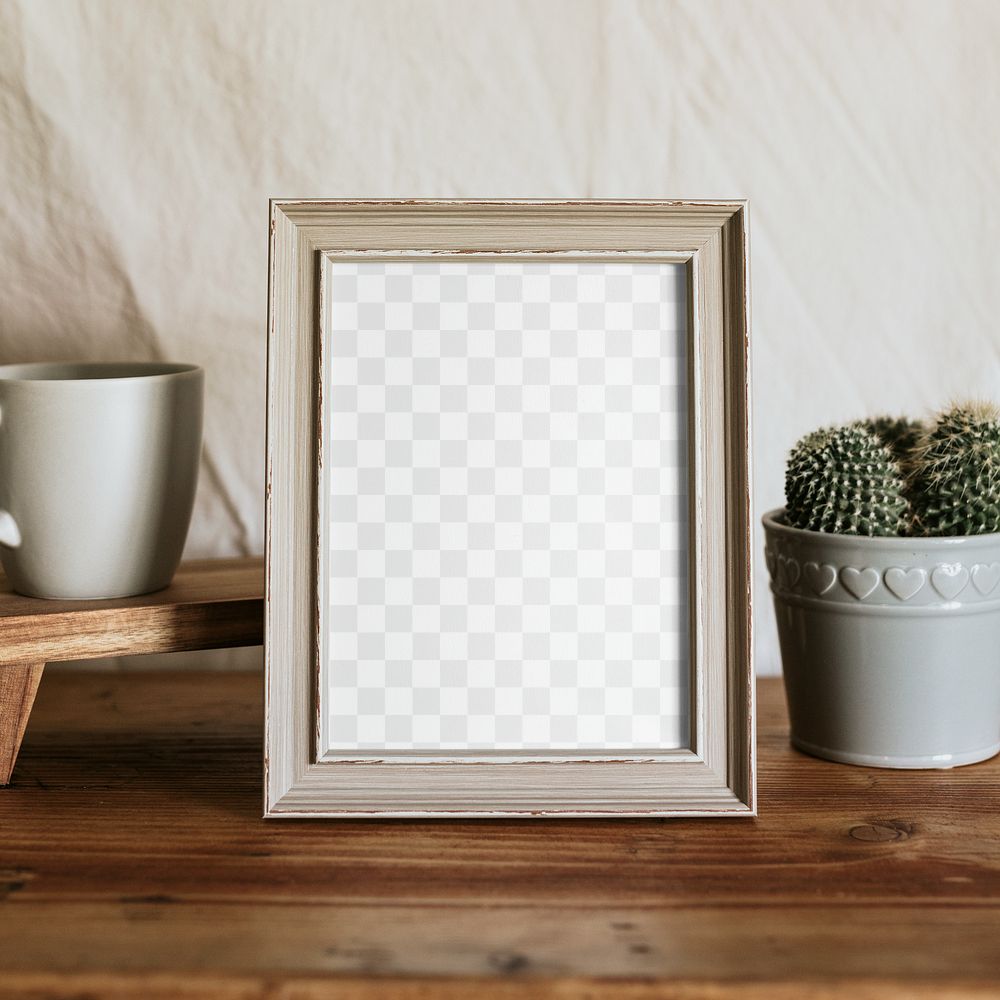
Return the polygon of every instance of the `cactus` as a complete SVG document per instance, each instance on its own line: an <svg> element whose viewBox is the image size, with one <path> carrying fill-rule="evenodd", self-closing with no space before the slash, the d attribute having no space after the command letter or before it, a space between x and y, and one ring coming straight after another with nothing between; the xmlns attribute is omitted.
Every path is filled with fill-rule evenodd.
<svg viewBox="0 0 1000 1000"><path fill-rule="evenodd" d="M786 472L786 518L792 526L804 529L852 535L899 535L908 525L909 504L904 494L905 480L899 461L873 430L862 421L839 427L824 428L803 437L791 451Z"/></svg>
<svg viewBox="0 0 1000 1000"><path fill-rule="evenodd" d="M925 429L921 421L913 421L905 417L892 417L885 414L864 421L864 426L870 430L889 448L905 470L909 467L913 451Z"/></svg>
<svg viewBox="0 0 1000 1000"><path fill-rule="evenodd" d="M908 484L914 507L914 534L937 535L970 535L1000 531L1000 409L989 403L970 402L958 404L940 413L935 422L921 436L913 452Z"/></svg>

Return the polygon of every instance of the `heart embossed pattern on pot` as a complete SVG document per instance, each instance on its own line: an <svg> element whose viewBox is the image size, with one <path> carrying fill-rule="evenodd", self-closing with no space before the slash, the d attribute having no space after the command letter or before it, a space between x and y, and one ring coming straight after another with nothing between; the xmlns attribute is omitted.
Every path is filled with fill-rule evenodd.
<svg viewBox="0 0 1000 1000"><path fill-rule="evenodd" d="M959 563L943 563L936 566L931 574L931 583L935 590L946 600L952 600L958 596L968 583L969 579L969 571Z"/></svg>
<svg viewBox="0 0 1000 1000"><path fill-rule="evenodd" d="M926 571L919 567L904 569L897 567L889 567L884 574L884 581L887 589L898 598L904 602L910 599L920 591L926 582Z"/></svg>
<svg viewBox="0 0 1000 1000"><path fill-rule="evenodd" d="M995 562L988 564L977 564L972 568L971 577L973 584L978 592L984 597L990 595L1000 583L1000 563Z"/></svg>
<svg viewBox="0 0 1000 1000"><path fill-rule="evenodd" d="M837 577L836 568L829 564L810 561L804 564L803 571L807 585L818 597L826 593L835 585Z"/></svg>
<svg viewBox="0 0 1000 1000"><path fill-rule="evenodd" d="M768 547L765 551L765 560L768 571L772 579L776 577L777 558L777 554Z"/></svg>
<svg viewBox="0 0 1000 1000"><path fill-rule="evenodd" d="M840 581L846 590L859 600L863 600L872 594L878 586L880 579L880 574L876 569L869 567L860 570L853 567L845 567L840 570Z"/></svg>
<svg viewBox="0 0 1000 1000"><path fill-rule="evenodd" d="M801 569L799 564L794 558L785 556L779 554L778 558L779 578L787 588L794 588L800 577Z"/></svg>

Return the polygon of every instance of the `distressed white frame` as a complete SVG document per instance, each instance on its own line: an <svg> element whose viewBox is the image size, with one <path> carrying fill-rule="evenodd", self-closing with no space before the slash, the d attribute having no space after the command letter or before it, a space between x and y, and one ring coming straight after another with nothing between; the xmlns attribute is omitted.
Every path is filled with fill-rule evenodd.
<svg viewBox="0 0 1000 1000"><path fill-rule="evenodd" d="M268 338L267 557L265 684L265 816L336 816L753 815L755 810L754 694L751 655L751 547L747 243L745 202L583 201L272 201ZM331 258L420 258L430 255L483 259L652 259L687 264L690 545L691 747L645 755L585 752L462 754L323 754L320 739L323 614L317 579L326 550L322 537L324 274Z"/></svg>

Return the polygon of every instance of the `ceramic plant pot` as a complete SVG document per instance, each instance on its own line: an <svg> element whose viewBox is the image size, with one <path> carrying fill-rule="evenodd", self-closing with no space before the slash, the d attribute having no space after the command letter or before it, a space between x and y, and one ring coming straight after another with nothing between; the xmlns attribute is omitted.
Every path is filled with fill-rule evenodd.
<svg viewBox="0 0 1000 1000"><path fill-rule="evenodd" d="M766 556L777 619L793 744L807 753L845 763L894 768L948 768L984 760L1000 752L1000 534L926 538L869 538L799 530L784 523L782 509L765 514Z"/></svg>

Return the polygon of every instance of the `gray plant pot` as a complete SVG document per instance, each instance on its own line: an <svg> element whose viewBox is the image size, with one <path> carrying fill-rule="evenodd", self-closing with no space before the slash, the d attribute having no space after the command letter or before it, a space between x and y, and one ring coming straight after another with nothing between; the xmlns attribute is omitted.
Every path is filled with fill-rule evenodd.
<svg viewBox="0 0 1000 1000"><path fill-rule="evenodd" d="M807 753L845 763L894 768L948 768L984 760L1000 752L1000 534L942 538L875 538L835 535L792 528L783 522L783 509L765 514L766 556L777 619L793 744Z"/></svg>

